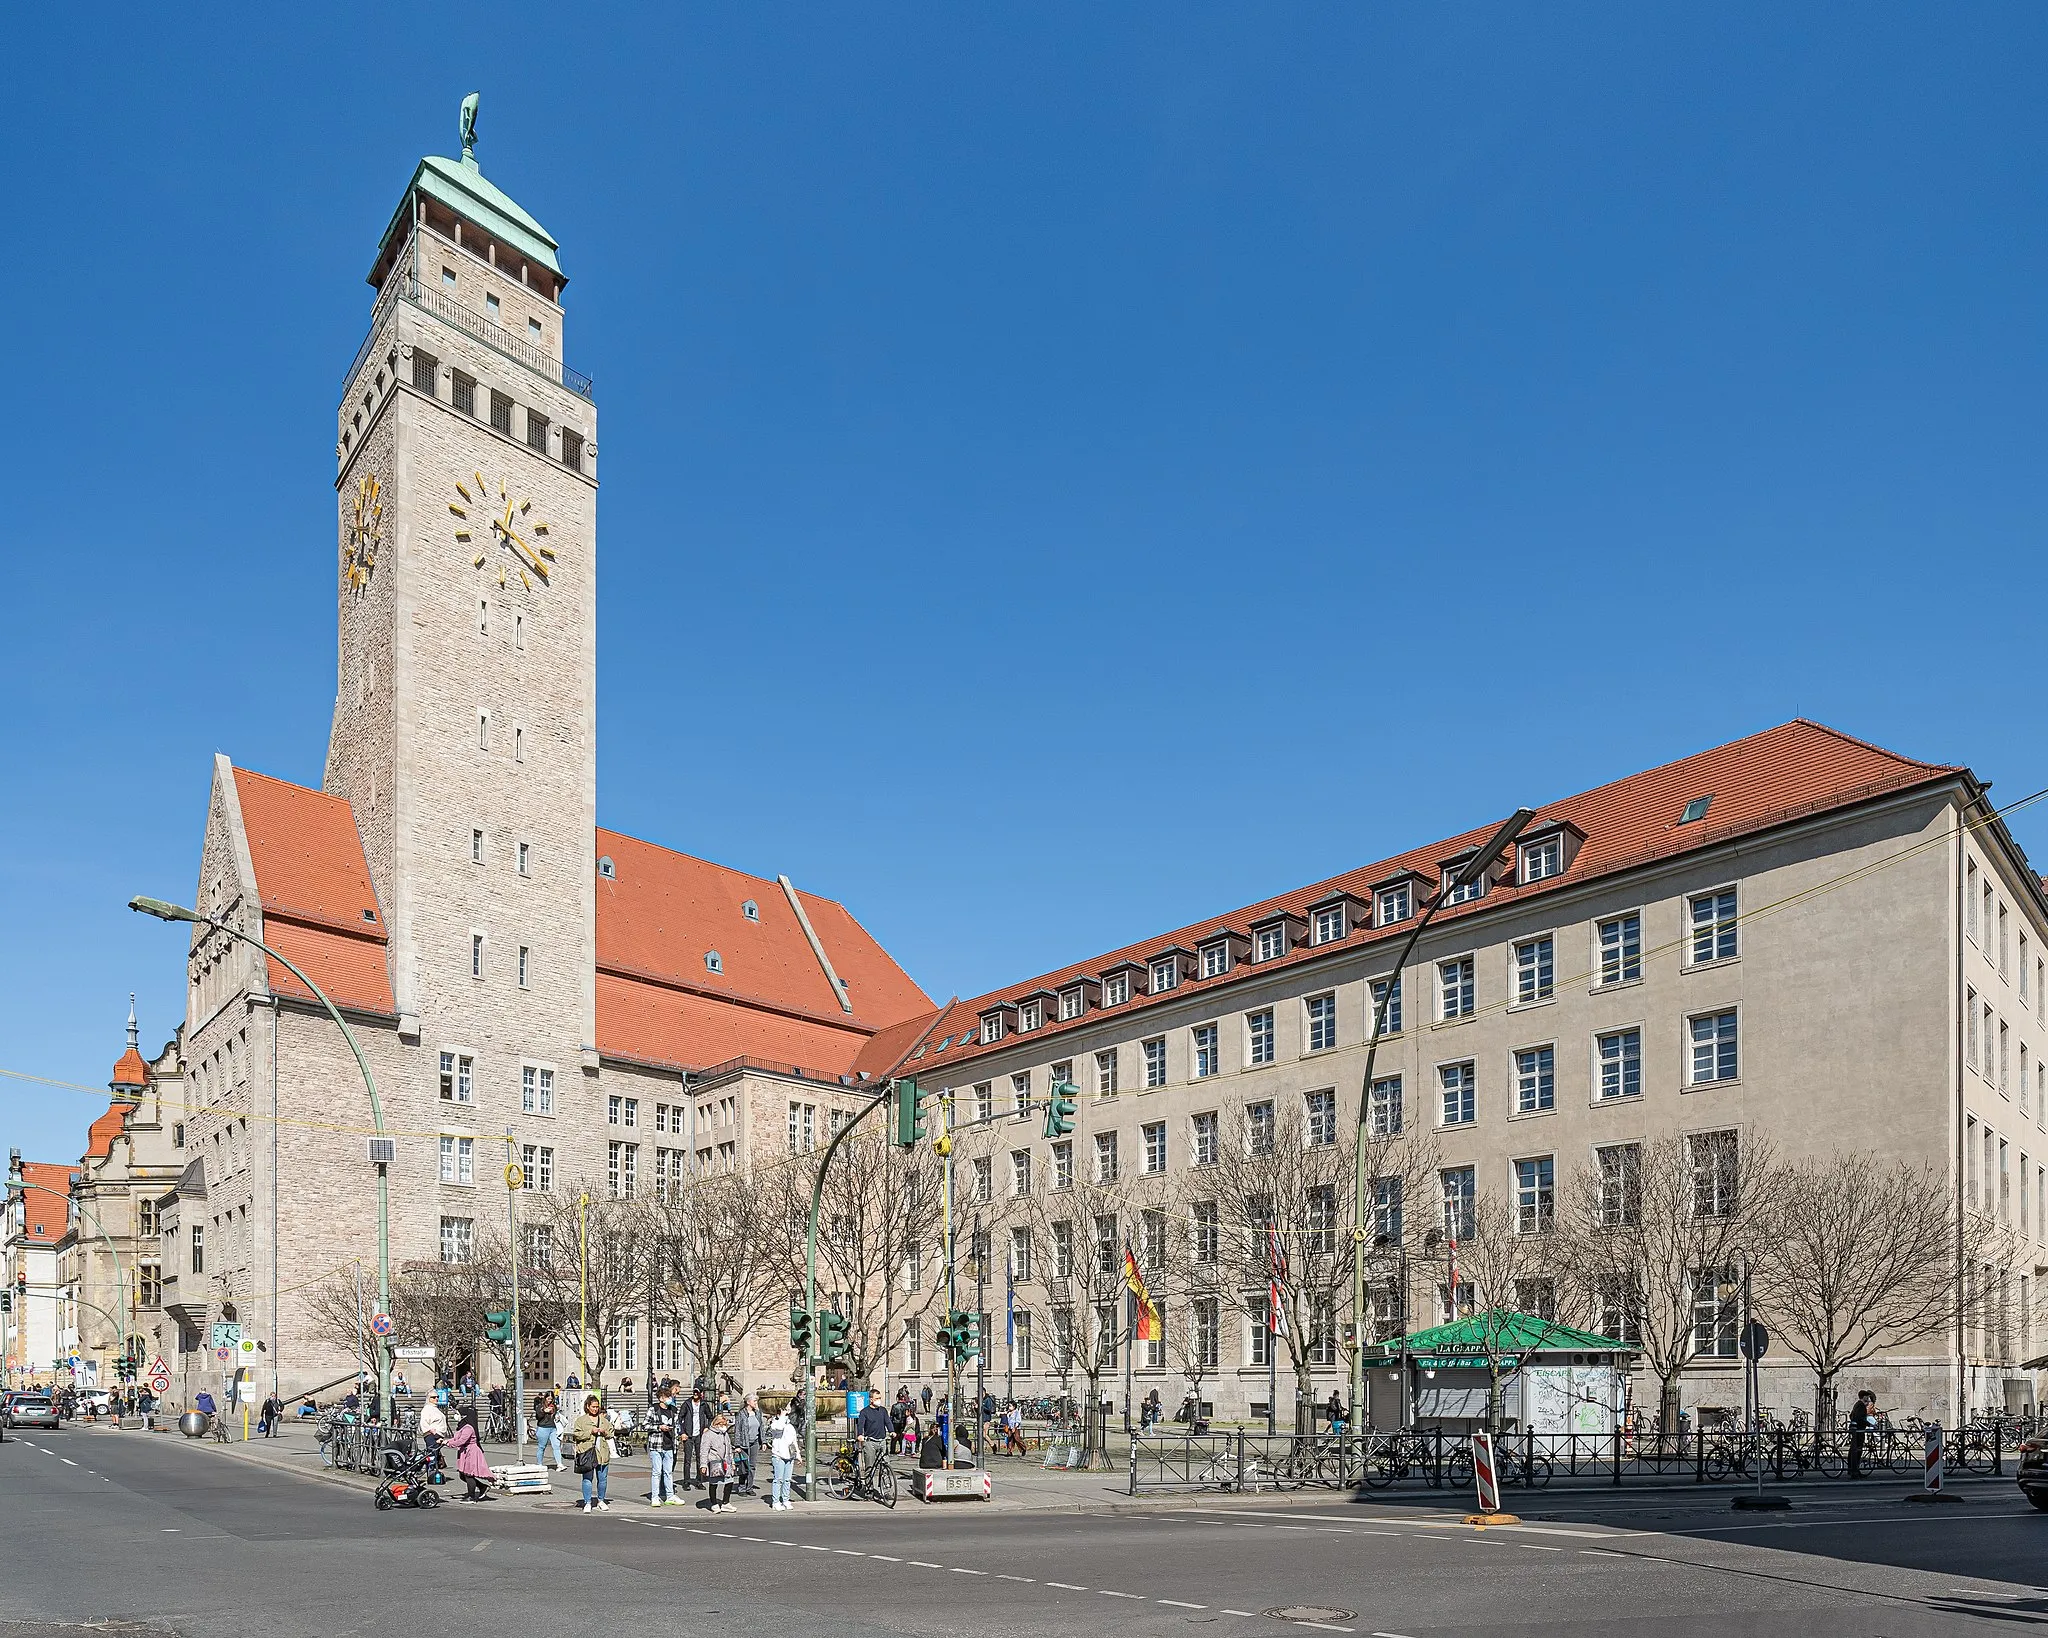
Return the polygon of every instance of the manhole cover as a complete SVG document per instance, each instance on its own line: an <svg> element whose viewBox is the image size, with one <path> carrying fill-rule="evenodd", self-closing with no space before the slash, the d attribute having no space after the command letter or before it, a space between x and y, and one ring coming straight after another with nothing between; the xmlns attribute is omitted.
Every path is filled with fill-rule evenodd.
<svg viewBox="0 0 2048 1638"><path fill-rule="evenodd" d="M1264 1612L1268 1617L1288 1622L1325 1623L1354 1619L1354 1612L1334 1607L1312 1606L1291 1606L1269 1609Z"/></svg>

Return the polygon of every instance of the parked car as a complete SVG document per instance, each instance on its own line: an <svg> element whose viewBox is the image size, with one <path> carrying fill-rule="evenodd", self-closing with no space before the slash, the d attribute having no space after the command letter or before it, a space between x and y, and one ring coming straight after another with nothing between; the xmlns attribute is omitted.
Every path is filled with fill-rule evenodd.
<svg viewBox="0 0 2048 1638"><path fill-rule="evenodd" d="M113 1407L115 1396L107 1389L88 1389L79 1393L76 1402L76 1414L82 1416L107 1414Z"/></svg>
<svg viewBox="0 0 2048 1638"><path fill-rule="evenodd" d="M60 1416L53 1400L48 1394L17 1394L8 1405L6 1414L8 1427L15 1429L33 1427L57 1430L60 1426Z"/></svg>
<svg viewBox="0 0 2048 1638"><path fill-rule="evenodd" d="M2037 1509L2048 1511L2048 1436L2037 1435L2021 1441L2017 1454L2017 1483L2026 1499Z"/></svg>

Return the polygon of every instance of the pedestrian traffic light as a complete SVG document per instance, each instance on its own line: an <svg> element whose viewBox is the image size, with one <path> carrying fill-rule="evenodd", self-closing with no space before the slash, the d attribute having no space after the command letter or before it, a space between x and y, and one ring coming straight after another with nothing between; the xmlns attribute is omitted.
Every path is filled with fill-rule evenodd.
<svg viewBox="0 0 2048 1638"><path fill-rule="evenodd" d="M1050 1088L1044 1131L1045 1137L1049 1139L1065 1137L1073 1133L1077 1108L1078 1088L1068 1081L1055 1081Z"/></svg>
<svg viewBox="0 0 2048 1638"><path fill-rule="evenodd" d="M912 1147L926 1136L926 1125L922 1110L923 1103L936 1094L931 1091L920 1087L914 1079L900 1077L894 1085L897 1121L896 1142L898 1146Z"/></svg>
<svg viewBox="0 0 2048 1638"><path fill-rule="evenodd" d="M511 1310L505 1309L493 1309L486 1312L486 1336L491 1342L503 1343L511 1341L513 1336L513 1326Z"/></svg>
<svg viewBox="0 0 2048 1638"><path fill-rule="evenodd" d="M846 1317L827 1309L818 1315L819 1356L828 1364L845 1358L848 1352L848 1321Z"/></svg>
<svg viewBox="0 0 2048 1638"><path fill-rule="evenodd" d="M804 1357L810 1357L813 1351L814 1331L814 1316L803 1309L793 1308L789 1312L789 1338L792 1348Z"/></svg>

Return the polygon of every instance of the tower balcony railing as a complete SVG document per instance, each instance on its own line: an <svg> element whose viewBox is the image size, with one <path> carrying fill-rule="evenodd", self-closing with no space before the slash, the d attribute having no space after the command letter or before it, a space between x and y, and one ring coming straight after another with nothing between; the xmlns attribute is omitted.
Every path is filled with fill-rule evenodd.
<svg viewBox="0 0 2048 1638"><path fill-rule="evenodd" d="M407 259L401 259L386 281L373 310L366 335L345 377L344 400L352 395L355 381L373 350L393 306L400 300L460 331L530 371L589 401L594 398L594 380L434 287L419 280Z"/></svg>

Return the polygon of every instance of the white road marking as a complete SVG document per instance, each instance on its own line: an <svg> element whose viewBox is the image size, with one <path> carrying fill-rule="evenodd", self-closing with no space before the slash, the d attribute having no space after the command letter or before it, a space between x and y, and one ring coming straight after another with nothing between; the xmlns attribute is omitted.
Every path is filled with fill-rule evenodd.
<svg viewBox="0 0 2048 1638"><path fill-rule="evenodd" d="M1296 1621L1291 1624L1344 1633L1353 1633L1357 1629L1349 1627L1314 1621Z"/></svg>
<svg viewBox="0 0 2048 1638"><path fill-rule="evenodd" d="M1033 1583L1035 1578L1025 1577L1002 1573L998 1573L995 1579L1025 1583Z"/></svg>
<svg viewBox="0 0 2048 1638"><path fill-rule="evenodd" d="M955 1566L951 1567L951 1573L957 1573L981 1576L987 1576L989 1572Z"/></svg>
<svg viewBox="0 0 2048 1638"><path fill-rule="evenodd" d="M1600 1549L1580 1549L1581 1556L1601 1556L1615 1558L1624 1558L1628 1555Z"/></svg>
<svg viewBox="0 0 2048 1638"><path fill-rule="evenodd" d="M936 1568L942 1567L934 1562L910 1560L906 1562L913 1567Z"/></svg>
<svg viewBox="0 0 2048 1638"><path fill-rule="evenodd" d="M1408 1638L1408 1635L1404 1635L1390 1632L1385 1632L1375 1631L1370 1638Z"/></svg>
<svg viewBox="0 0 2048 1638"><path fill-rule="evenodd" d="M1142 1601L1142 1595L1131 1594L1112 1590L1105 1589L1101 1591L1101 1595L1138 1601Z"/></svg>
<svg viewBox="0 0 2048 1638"><path fill-rule="evenodd" d="M1047 1580L1044 1584L1065 1590L1088 1591L1088 1588L1076 1585Z"/></svg>
<svg viewBox="0 0 2048 1638"><path fill-rule="evenodd" d="M1525 1550L1559 1552L1565 1550L1560 1547L1525 1542L1518 1544Z"/></svg>
<svg viewBox="0 0 2048 1638"><path fill-rule="evenodd" d="M477 1542L469 1551L478 1552L486 1550L491 1543L491 1538L486 1538Z"/></svg>
<svg viewBox="0 0 2048 1638"><path fill-rule="evenodd" d="M803 1550L809 1550L823 1552L830 1552L831 1550L821 1545L809 1544L801 1544Z"/></svg>
<svg viewBox="0 0 2048 1638"><path fill-rule="evenodd" d="M66 1465L70 1465L76 1467L78 1464L70 1458L59 1458Z"/></svg>
<svg viewBox="0 0 2048 1638"><path fill-rule="evenodd" d="M1205 1605L1183 1601L1162 1598L1155 1601L1160 1604L1167 1606L1193 1610L1202 1610L1208 1608Z"/></svg>
<svg viewBox="0 0 2048 1638"><path fill-rule="evenodd" d="M865 1553L856 1550L840 1549L833 1549L833 1553L843 1556L866 1557Z"/></svg>
<svg viewBox="0 0 2048 1638"><path fill-rule="evenodd" d="M1248 1618L1257 1618L1255 1612L1224 1608L1222 1613Z"/></svg>
<svg viewBox="0 0 2048 1638"><path fill-rule="evenodd" d="M891 1555L887 1555L876 1553L868 1555L875 1559L895 1563L899 1563L903 1561L899 1558Z"/></svg>

